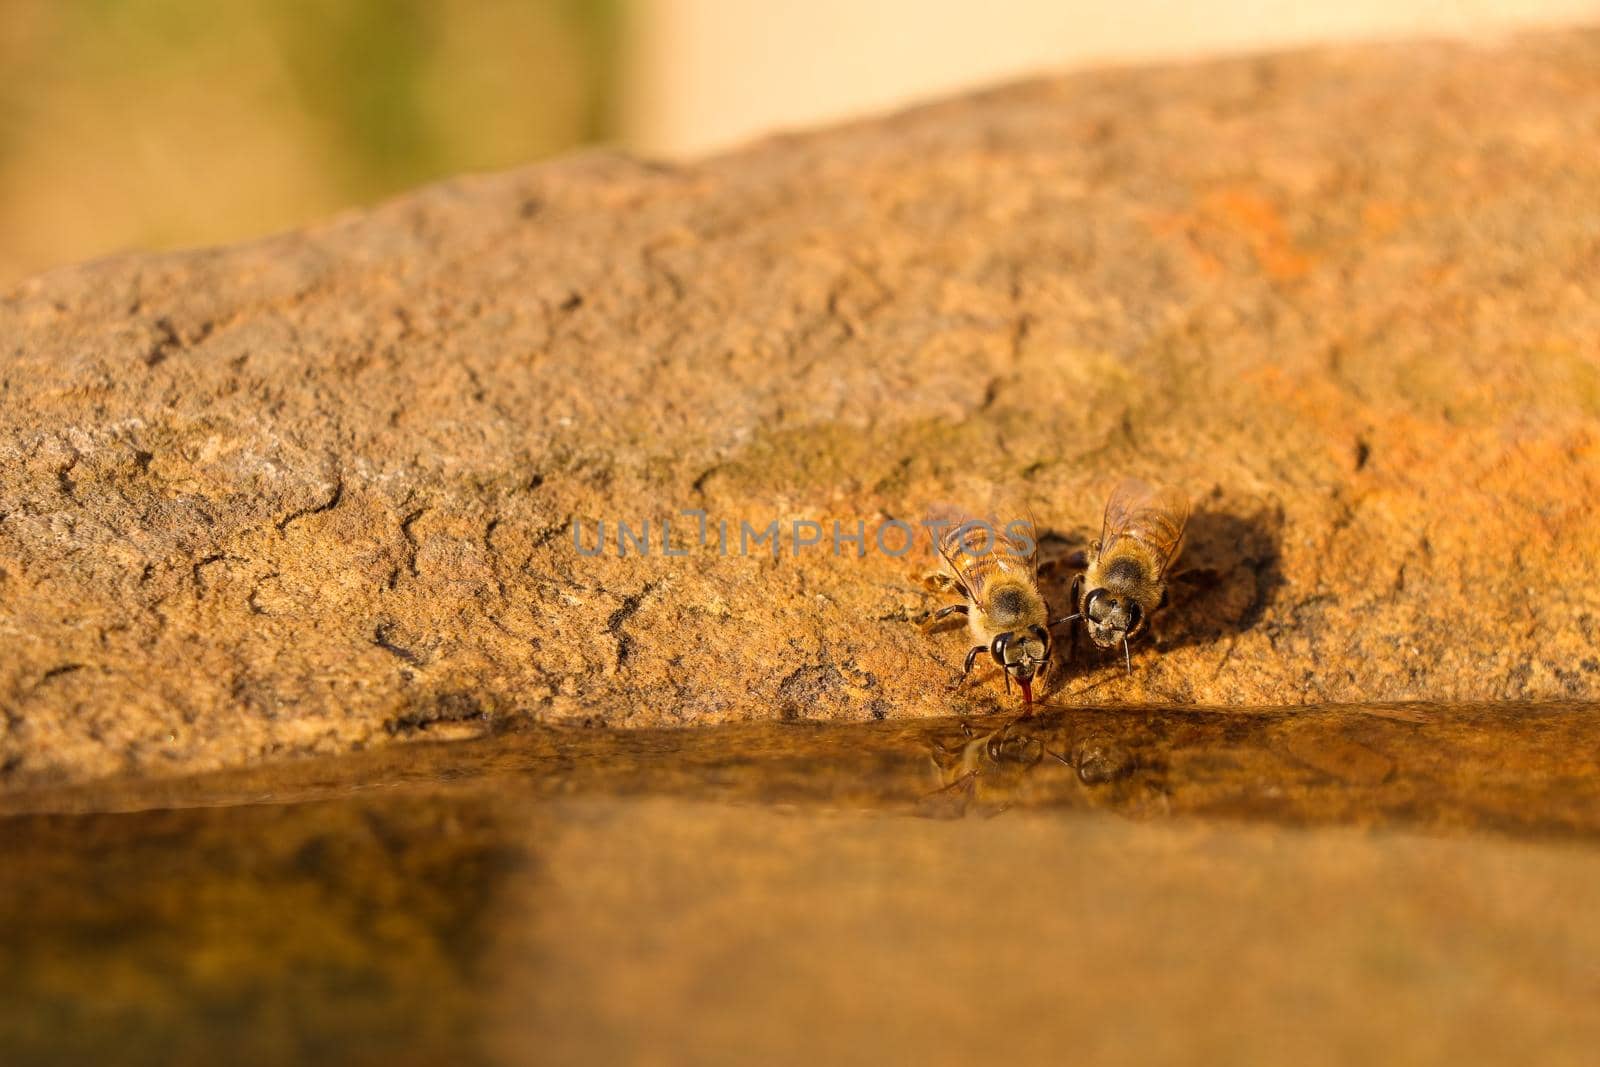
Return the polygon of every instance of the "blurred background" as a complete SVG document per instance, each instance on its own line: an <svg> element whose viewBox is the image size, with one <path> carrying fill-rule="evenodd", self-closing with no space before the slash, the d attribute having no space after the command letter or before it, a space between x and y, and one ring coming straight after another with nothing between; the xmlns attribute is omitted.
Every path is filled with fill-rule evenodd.
<svg viewBox="0 0 1600 1067"><path fill-rule="evenodd" d="M845 118L960 89L1050 70L1362 39L1417 36L1479 36L1600 19L1600 0L1207 0L1180 6L1165 0L987 0L351 0L0 0L0 286L59 264L125 250L235 241L292 226L453 173L507 167L599 142L663 157L709 153L771 131Z"/></svg>

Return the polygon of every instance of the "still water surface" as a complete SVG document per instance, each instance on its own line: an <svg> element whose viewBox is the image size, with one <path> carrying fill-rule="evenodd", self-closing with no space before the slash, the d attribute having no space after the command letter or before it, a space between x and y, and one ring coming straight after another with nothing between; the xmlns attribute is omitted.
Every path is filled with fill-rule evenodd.
<svg viewBox="0 0 1600 1067"><path fill-rule="evenodd" d="M548 729L185 779L0 796L0 1063L713 1063L1588 1062L1600 1038L1600 715L1596 706L1417 706L1254 711L1050 709L1032 718L846 725L770 724L634 733Z"/></svg>

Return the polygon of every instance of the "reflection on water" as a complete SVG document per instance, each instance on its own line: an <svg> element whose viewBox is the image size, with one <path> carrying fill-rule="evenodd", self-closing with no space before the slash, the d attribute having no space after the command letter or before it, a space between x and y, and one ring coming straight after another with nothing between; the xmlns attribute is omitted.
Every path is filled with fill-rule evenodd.
<svg viewBox="0 0 1600 1067"><path fill-rule="evenodd" d="M1581 1062L1600 1035L1600 918L1588 897L1600 869L1600 708L1497 706L1234 712L1053 709L1031 718L844 725L772 724L643 734L544 729L477 742L417 746L184 780L0 797L0 1063L374 1063L1047 1061L1172 1059L1243 1062L1510 1058Z"/></svg>

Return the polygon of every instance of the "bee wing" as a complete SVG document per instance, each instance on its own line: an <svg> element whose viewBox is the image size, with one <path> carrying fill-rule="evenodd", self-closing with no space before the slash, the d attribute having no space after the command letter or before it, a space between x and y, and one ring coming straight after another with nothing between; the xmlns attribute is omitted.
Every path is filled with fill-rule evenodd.
<svg viewBox="0 0 1600 1067"><path fill-rule="evenodd" d="M930 506L925 521L935 551L943 560L955 577L964 581L961 561L969 556L966 546L967 540L971 535L978 533L980 520L966 510L955 505L941 503Z"/></svg>
<svg viewBox="0 0 1600 1067"><path fill-rule="evenodd" d="M1120 536L1132 536L1148 546L1156 553L1163 571L1177 555L1190 513L1190 502L1186 494L1173 487L1155 488L1139 480L1130 478L1119 483L1110 495L1106 508L1100 543L1103 549Z"/></svg>
<svg viewBox="0 0 1600 1067"><path fill-rule="evenodd" d="M1039 559L1039 542L1038 525L1032 507L1026 508L1026 518L1006 527L1007 535L1016 534L1026 538L1026 543L1017 545L1018 551L1023 554L1030 572L1037 578Z"/></svg>
<svg viewBox="0 0 1600 1067"><path fill-rule="evenodd" d="M953 505L941 504L930 507L926 521L932 534L935 548L953 574L962 584L971 600L981 601L984 582L990 574L1023 566L1034 577L1037 573L1037 533L1031 515L1026 519L1002 520L993 516L984 519Z"/></svg>

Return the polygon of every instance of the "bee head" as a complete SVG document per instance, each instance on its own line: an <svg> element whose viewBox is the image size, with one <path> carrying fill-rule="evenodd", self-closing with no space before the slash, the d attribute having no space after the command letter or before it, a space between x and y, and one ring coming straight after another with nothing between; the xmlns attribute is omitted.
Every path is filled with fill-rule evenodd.
<svg viewBox="0 0 1600 1067"><path fill-rule="evenodd" d="M1101 587L1088 593L1083 602L1082 614L1086 628L1091 638L1099 647L1108 649L1124 643L1128 639L1140 632L1145 622L1144 610L1134 598L1125 595L1119 596Z"/></svg>
<svg viewBox="0 0 1600 1067"><path fill-rule="evenodd" d="M1013 678L1020 685L1026 703L1032 703L1032 681L1044 670L1050 655L1050 641L1048 632L1043 626L1033 625L1023 630L1002 632L993 639L990 650L995 662L1005 671L1008 685Z"/></svg>

